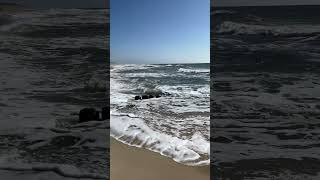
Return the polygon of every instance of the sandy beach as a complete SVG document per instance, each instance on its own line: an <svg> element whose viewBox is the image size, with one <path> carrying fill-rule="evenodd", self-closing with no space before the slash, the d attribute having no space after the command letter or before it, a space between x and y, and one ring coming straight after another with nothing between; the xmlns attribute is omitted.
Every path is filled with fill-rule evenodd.
<svg viewBox="0 0 320 180"><path fill-rule="evenodd" d="M186 166L175 162L171 159L164 157L157 153L144 149L129 146L119 142L111 138L111 143L110 150L111 148L110 161L111 166L110 169L110 178L113 180L163 180L163 179L170 180L210 180L210 170L209 166L202 167L198 167Z"/></svg>

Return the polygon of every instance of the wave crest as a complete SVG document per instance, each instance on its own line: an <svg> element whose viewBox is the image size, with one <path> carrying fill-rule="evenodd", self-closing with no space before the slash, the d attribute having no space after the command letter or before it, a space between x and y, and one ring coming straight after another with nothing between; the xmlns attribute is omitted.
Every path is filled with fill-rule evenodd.
<svg viewBox="0 0 320 180"><path fill-rule="evenodd" d="M152 151L160 153L162 155L172 158L177 162L182 163L188 165L196 166L207 165L210 163L209 157L210 151L210 143L199 133L194 134L191 139L181 139L165 134L159 133L153 130L146 125L143 120L133 114L120 113L116 113L112 112L111 115L112 116L110 124L111 136L120 141L131 146L142 147L146 148Z"/></svg>
<svg viewBox="0 0 320 180"><path fill-rule="evenodd" d="M180 68L179 67L178 72L191 73L209 73L210 71L210 69L192 69Z"/></svg>
<svg viewBox="0 0 320 180"><path fill-rule="evenodd" d="M255 25L240 23L228 21L225 21L217 27L217 33L225 34L244 35L259 35L263 34L268 35L288 35L303 34L307 34L320 33L320 25L293 25L283 26L261 25Z"/></svg>

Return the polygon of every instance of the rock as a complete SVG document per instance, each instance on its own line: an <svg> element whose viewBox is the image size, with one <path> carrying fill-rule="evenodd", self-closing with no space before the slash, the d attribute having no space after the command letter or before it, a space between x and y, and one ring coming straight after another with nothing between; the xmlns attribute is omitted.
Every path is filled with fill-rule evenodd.
<svg viewBox="0 0 320 180"><path fill-rule="evenodd" d="M135 96L135 100L149 99L152 98L159 98L163 96L170 96L171 94L167 92L163 92L165 93L157 94L147 94L140 96Z"/></svg>
<svg viewBox="0 0 320 180"><path fill-rule="evenodd" d="M79 113L79 120L80 124L82 122L94 121L99 120L99 112L97 111L93 108L83 108L85 109L81 109Z"/></svg>
<svg viewBox="0 0 320 180"><path fill-rule="evenodd" d="M142 99L141 96L135 96L135 100L141 100Z"/></svg>
<svg viewBox="0 0 320 180"><path fill-rule="evenodd" d="M167 92L162 93L163 96L171 96L171 94Z"/></svg>
<svg viewBox="0 0 320 180"><path fill-rule="evenodd" d="M148 95L144 95L143 94L142 99L148 99L150 97Z"/></svg>
<svg viewBox="0 0 320 180"><path fill-rule="evenodd" d="M101 114L101 120L104 120L109 119L109 115L110 109L109 107L102 107Z"/></svg>

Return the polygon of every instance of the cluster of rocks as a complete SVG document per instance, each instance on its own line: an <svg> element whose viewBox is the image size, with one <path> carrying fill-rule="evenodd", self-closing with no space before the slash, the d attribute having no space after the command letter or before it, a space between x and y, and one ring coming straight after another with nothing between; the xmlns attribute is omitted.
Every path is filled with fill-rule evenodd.
<svg viewBox="0 0 320 180"><path fill-rule="evenodd" d="M103 107L101 110L101 112L98 111L94 108L84 108L80 110L79 115L79 123L91 121L101 121L109 119L109 115L110 109L107 107Z"/></svg>
<svg viewBox="0 0 320 180"><path fill-rule="evenodd" d="M138 96L135 96L134 99L136 100L140 100L154 98L159 98L165 96L170 96L171 94L167 92L163 92L165 93L153 94L148 94L150 95L146 94Z"/></svg>
<svg viewBox="0 0 320 180"><path fill-rule="evenodd" d="M143 95L141 96L135 96L135 100L149 99L152 98L158 98L162 96L158 95L155 95L157 96L151 95Z"/></svg>

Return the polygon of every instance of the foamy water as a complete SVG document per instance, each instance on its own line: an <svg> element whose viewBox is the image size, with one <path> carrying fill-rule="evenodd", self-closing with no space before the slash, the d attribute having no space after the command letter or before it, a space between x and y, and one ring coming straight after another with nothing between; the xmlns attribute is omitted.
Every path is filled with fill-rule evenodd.
<svg viewBox="0 0 320 180"><path fill-rule="evenodd" d="M319 118L320 112L318 106L320 94L319 77L319 61L320 53L319 42L320 35L319 10L320 6L261 6L259 7L228 7L214 8L211 17L215 19L212 28L213 35L211 45L215 48L212 64L214 71L212 75L212 113L213 131L211 144L213 148L211 161L215 174L215 179L232 179L236 177L247 180L256 179L319 179L320 166L319 145Z"/></svg>
<svg viewBox="0 0 320 180"><path fill-rule="evenodd" d="M108 179L107 169L109 168L108 151L109 121L103 121L77 124L79 110L85 107L100 108L107 105L106 96L106 76L109 68L106 64L107 40L106 30L108 19L106 9L89 10L83 9L49 9L23 12L12 15L0 15L0 90L1 94L0 107L0 179L61 179L65 180L74 179Z"/></svg>
<svg viewBox="0 0 320 180"><path fill-rule="evenodd" d="M148 149L159 153L181 163L189 165L205 165L209 164L209 154L210 150L209 135L210 122L209 117L209 64L180 64L176 65L112 65L111 70L110 88L111 92L110 102L111 104L111 121L110 126L111 136L124 143L134 146ZM171 94L170 95L161 97L141 100L134 100L135 95L141 95L149 91L154 91Z"/></svg>

